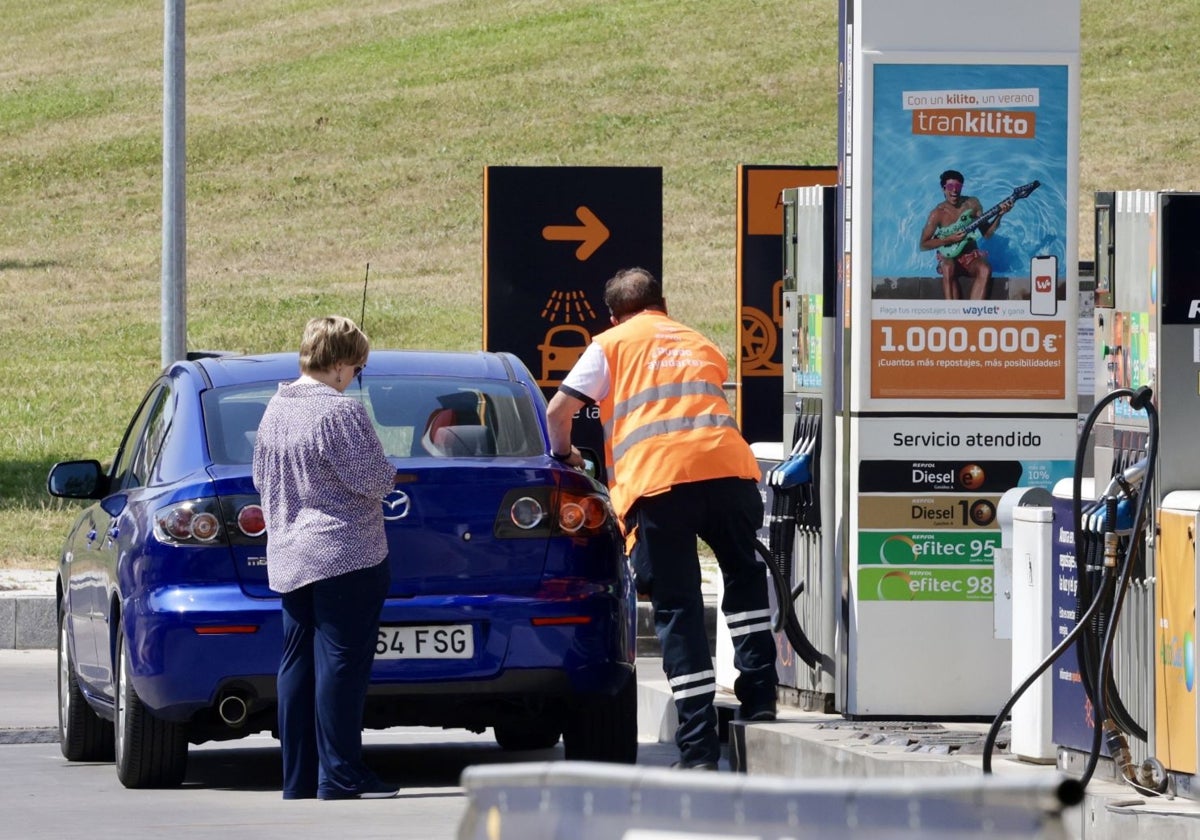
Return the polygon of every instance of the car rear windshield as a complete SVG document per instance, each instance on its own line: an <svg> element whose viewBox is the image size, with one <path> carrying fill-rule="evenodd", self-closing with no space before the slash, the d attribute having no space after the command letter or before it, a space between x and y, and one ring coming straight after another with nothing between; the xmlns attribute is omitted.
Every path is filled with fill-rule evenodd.
<svg viewBox="0 0 1200 840"><path fill-rule="evenodd" d="M535 405L528 391L517 383L428 377L396 377L368 376L344 392L363 401L387 455L394 458L528 456L545 453ZM276 382L213 389L202 395L208 448L214 462L221 464L246 464L251 462L256 432L267 403L278 387Z"/></svg>

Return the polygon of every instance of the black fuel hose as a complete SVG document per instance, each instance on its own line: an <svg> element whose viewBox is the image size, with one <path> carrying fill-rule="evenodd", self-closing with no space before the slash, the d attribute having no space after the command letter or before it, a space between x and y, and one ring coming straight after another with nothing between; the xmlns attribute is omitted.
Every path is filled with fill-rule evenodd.
<svg viewBox="0 0 1200 840"><path fill-rule="evenodd" d="M1086 611L1077 618L1076 625L1013 693L993 721L986 737L982 755L983 773L992 774L992 756L999 731L1017 701L1056 660L1078 640L1104 604L1112 597L1111 610L1100 651L1098 672L1088 675L1094 686L1107 688L1111 677L1112 643L1132 569L1144 512L1152 483L1158 443L1158 416L1150 388L1144 386L1135 391L1127 388L1115 390L1097 402L1087 417L1077 445L1073 483L1073 527L1077 540L1082 531L1082 475L1087 443L1093 426L1101 411L1117 399L1127 398L1135 410L1146 410L1149 421L1147 468L1136 497L1133 525L1118 578L1117 569L1103 567L1100 584ZM1107 690L1096 690L1094 698L1089 695L1097 713L1089 759L1080 780L1081 788L1089 783L1098 761L1103 733L1103 722L1110 717L1109 709L1114 706ZM1077 576L1081 579L1087 574L1078 555L1076 561ZM1110 527L1115 527L1115 516L1107 521ZM1081 672L1085 664L1080 661Z"/></svg>
<svg viewBox="0 0 1200 840"><path fill-rule="evenodd" d="M822 653L811 643L800 624L795 612L794 601L797 594L792 592L788 581L783 575L779 564L772 552L757 539L754 546L767 566L772 582L779 610L779 625L798 657L811 668L816 668L819 664L827 673L832 673L834 664L831 657Z"/></svg>

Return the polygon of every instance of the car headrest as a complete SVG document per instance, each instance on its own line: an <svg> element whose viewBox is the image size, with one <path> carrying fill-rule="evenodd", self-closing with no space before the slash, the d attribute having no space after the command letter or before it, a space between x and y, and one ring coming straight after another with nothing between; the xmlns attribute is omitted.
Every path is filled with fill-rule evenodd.
<svg viewBox="0 0 1200 840"><path fill-rule="evenodd" d="M495 454L495 442L490 428L479 425L449 425L435 430L433 437L434 445L449 457L471 456L489 456Z"/></svg>

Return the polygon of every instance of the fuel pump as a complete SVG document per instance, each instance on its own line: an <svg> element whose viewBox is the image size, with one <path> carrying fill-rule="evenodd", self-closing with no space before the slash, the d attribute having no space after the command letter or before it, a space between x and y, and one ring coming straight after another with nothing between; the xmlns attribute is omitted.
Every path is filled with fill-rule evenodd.
<svg viewBox="0 0 1200 840"><path fill-rule="evenodd" d="M1095 772L1103 744L1125 782L1150 795L1166 791L1168 775L1162 763L1151 756L1136 766L1128 744L1128 735L1146 742L1146 730L1128 713L1112 675L1114 643L1120 616L1135 568L1144 562L1145 531L1158 446L1158 416L1149 387L1135 390L1124 388L1112 392L1096 403L1085 422L1078 445L1073 482L1073 527L1076 569L1077 621L1073 629L1017 689L993 721L985 741L983 756L983 773L992 773L992 754L1001 727L1019 698L1072 647L1079 661L1079 674L1088 702L1095 712L1092 740L1080 781L1086 787ZM1083 502L1083 472L1091 433L1098 416L1111 404L1124 398L1134 412L1145 412L1148 419L1148 450L1144 458L1114 475L1096 501Z"/></svg>
<svg viewBox="0 0 1200 840"><path fill-rule="evenodd" d="M1168 791L1189 797L1197 770L1198 734L1195 669L1197 578L1197 533L1200 529L1200 449L1194 441L1200 423L1200 297L1195 281L1200 249L1195 231L1200 222L1200 193L1121 191L1096 194L1095 335L1095 407L1084 425L1071 481L1059 481L1054 490L1049 615L1055 647L1046 660L1058 662L1050 674L1053 732L1060 768L1089 782L1104 754L1111 758L1113 777L1147 794ZM994 728L1012 707L1011 701L992 724ZM984 766L990 769L990 740Z"/></svg>
<svg viewBox="0 0 1200 840"><path fill-rule="evenodd" d="M769 513L769 547L763 554L772 577L780 655L777 664L781 686L794 691L798 705L809 710L832 711L835 705L838 618L841 614L841 579L835 546L836 522L834 479L835 432L834 395L836 365L834 312L836 298L835 187L789 188L781 191L784 215L782 299L784 350L783 417L784 459L764 476L772 503Z"/></svg>

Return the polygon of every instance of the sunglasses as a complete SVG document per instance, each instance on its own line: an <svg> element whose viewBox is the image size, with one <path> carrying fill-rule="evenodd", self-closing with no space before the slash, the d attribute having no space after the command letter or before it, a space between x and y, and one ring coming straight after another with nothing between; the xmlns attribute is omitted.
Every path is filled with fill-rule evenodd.
<svg viewBox="0 0 1200 840"><path fill-rule="evenodd" d="M363 365L358 365L354 367L353 371L353 375L357 377L362 373L365 368L365 364Z"/></svg>

